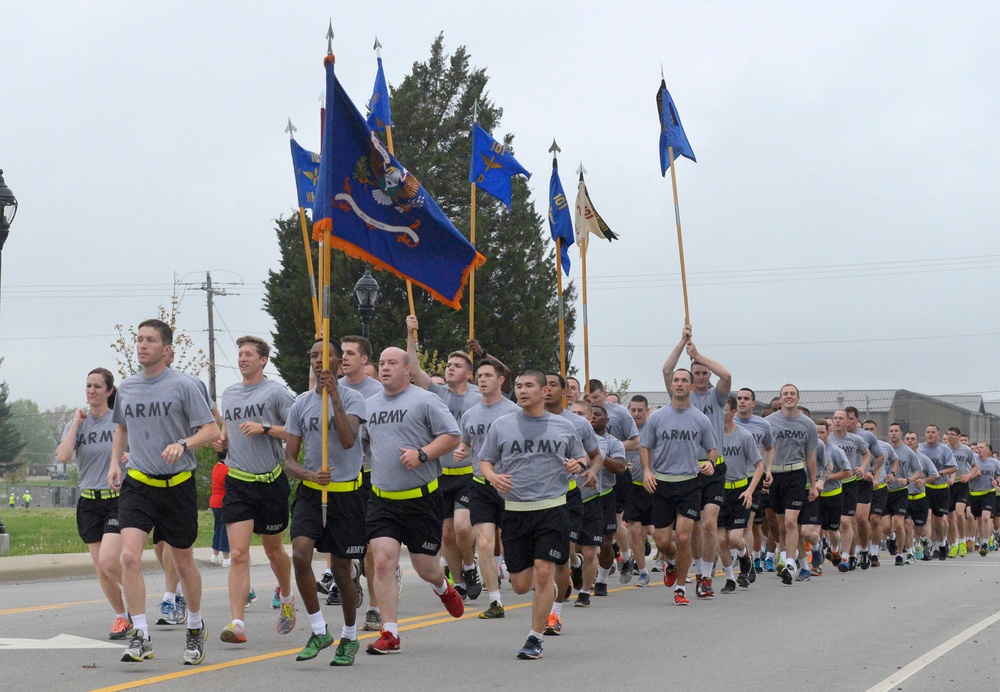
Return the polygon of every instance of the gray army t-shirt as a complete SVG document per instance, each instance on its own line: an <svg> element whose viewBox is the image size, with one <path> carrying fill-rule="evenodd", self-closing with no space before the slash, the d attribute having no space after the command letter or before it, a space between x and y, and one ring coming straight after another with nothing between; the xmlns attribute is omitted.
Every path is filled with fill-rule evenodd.
<svg viewBox="0 0 1000 692"><path fill-rule="evenodd" d="M464 412L481 402L482 397L477 387L471 384L467 385L466 391L461 395L454 392L448 387L431 381L428 390L441 398L460 426ZM439 458L441 468L463 468L471 465L471 460L467 459L461 462L455 462L452 451Z"/></svg>
<svg viewBox="0 0 1000 692"><path fill-rule="evenodd" d="M109 470L114 432L117 427L113 419L113 411L109 409L103 416L96 418L88 411L86 418L80 423L75 436L74 450L78 471L78 488L86 490L104 490L109 488L107 478ZM64 427L63 438L69 434L72 420Z"/></svg>
<svg viewBox="0 0 1000 692"><path fill-rule="evenodd" d="M284 459L282 441L267 434L246 435L239 426L244 422L267 423L284 427L288 412L294 400L286 388L277 382L266 378L252 385L240 383L228 387L222 394L222 415L225 422L228 442L226 461L227 466L253 474L270 473Z"/></svg>
<svg viewBox="0 0 1000 692"><path fill-rule="evenodd" d="M873 457L877 455L878 450L870 450L868 445L862 437L853 433L847 432L841 437L835 433L831 432L828 437L828 444L833 444L841 449L851 464L852 469L856 471L862 464L865 453L871 451Z"/></svg>
<svg viewBox="0 0 1000 692"><path fill-rule="evenodd" d="M899 464L894 484L888 487L890 491L897 490L907 487L908 483L908 479L919 471L922 471L922 466L919 459L914 451L904 444L902 444L898 447L894 447L893 450L899 460Z"/></svg>
<svg viewBox="0 0 1000 692"><path fill-rule="evenodd" d="M679 476L696 475L700 472L699 459L707 459L706 455L713 450L718 450L718 445L710 420L699 410L691 406L681 409L676 409L670 404L650 414L640 439L640 446L649 450L651 471L662 475Z"/></svg>
<svg viewBox="0 0 1000 692"><path fill-rule="evenodd" d="M831 475L843 471L853 471L854 469L842 448L828 441L826 444L820 443L821 447L817 447L817 454L821 448L825 450L825 459L822 466L828 468ZM823 493L828 494L843 486L843 480L833 480L827 479L823 484ZM819 475L820 464L818 462L817 467L817 475Z"/></svg>
<svg viewBox="0 0 1000 692"><path fill-rule="evenodd" d="M771 448L774 444L774 440L770 424L762 417L757 415L753 415L749 418L743 418L736 414L734 421L737 425L747 430L753 435L755 442L759 448Z"/></svg>
<svg viewBox="0 0 1000 692"><path fill-rule="evenodd" d="M963 444L959 444L957 448L953 448L949 447L952 451L953 456L957 465L958 470L955 477L961 476L971 472L974 464L978 456L973 452L971 448Z"/></svg>
<svg viewBox="0 0 1000 692"><path fill-rule="evenodd" d="M366 420L366 404L359 392L338 384L338 394L347 415L359 418L359 430L353 446L345 450L339 440L335 427L335 418L332 407L328 407L329 422L328 445L328 467L331 473L331 482L346 482L357 480L362 466L360 421ZM288 434L302 439L305 450L303 464L309 471L319 471L322 466L322 395L312 390L299 395L290 408L285 426Z"/></svg>
<svg viewBox="0 0 1000 692"><path fill-rule="evenodd" d="M113 414L114 423L127 427L129 448L129 467L148 475L173 475L186 471L193 471L197 465L193 450L187 449L176 463L169 464L160 457L167 446L191 435L193 430L210 423L214 424L215 420L205 398L189 376L168 368L154 378L146 378L142 371L124 380L119 387Z"/></svg>
<svg viewBox="0 0 1000 692"><path fill-rule="evenodd" d="M641 483L643 480L643 472L641 462L641 456L640 452L637 448L636 450L626 450L626 457L632 481L637 481ZM637 424L637 429L641 438L642 431L646 425L639 427Z"/></svg>
<svg viewBox="0 0 1000 692"><path fill-rule="evenodd" d="M626 407L612 402L606 402L603 406L607 414L608 422L605 431L617 439L623 442L639 435L634 420Z"/></svg>
<svg viewBox="0 0 1000 692"><path fill-rule="evenodd" d="M370 442L373 486L386 491L400 491L413 489L429 484L441 475L441 465L438 459L432 458L412 470L406 468L400 461L401 449L421 449L442 434L460 436L460 431L457 422L440 397L433 393L411 384L397 394L390 395L383 391L366 400L367 415L366 434Z"/></svg>
<svg viewBox="0 0 1000 692"><path fill-rule="evenodd" d="M975 462L980 471L980 475L970 480L969 485L970 492L988 492L993 489L992 480L995 479L1000 471L997 460L990 457L984 460L979 458L977 454Z"/></svg>
<svg viewBox="0 0 1000 692"><path fill-rule="evenodd" d="M338 386L349 388L361 394L364 399L367 399L383 390L381 383L377 380L367 375L364 379L354 385L348 382L346 377L339 378L338 382ZM362 468L366 471L370 471L370 453L366 445L362 445ZM359 429L359 438L364 434ZM362 427L365 425L363 420Z"/></svg>
<svg viewBox="0 0 1000 692"><path fill-rule="evenodd" d="M479 459L493 464L496 473L511 476L511 492L501 494L506 501L528 502L552 499L565 495L571 475L564 467L565 459L586 457L586 453L573 426L560 416L545 412L540 416L531 416L522 410L496 419L487 434Z"/></svg>
<svg viewBox="0 0 1000 692"><path fill-rule="evenodd" d="M605 456L625 462L626 460L626 454L623 443L615 437L606 432L603 436L598 436L598 440L601 451ZM601 469L600 478L600 491L602 495L609 491L615 486L618 480L618 476L610 471L605 467Z"/></svg>
<svg viewBox="0 0 1000 692"><path fill-rule="evenodd" d="M941 472L947 468L957 468L957 463L951 449L946 444L939 442L933 445L923 442L918 447L918 451L927 456L932 462L936 469L935 477L938 477L936 481L929 481L933 485L941 485L947 483L947 476L943 476Z"/></svg>
<svg viewBox="0 0 1000 692"><path fill-rule="evenodd" d="M690 397L691 405L706 415L711 422L716 439L721 440L724 433L725 400L714 385L710 385L708 389L704 392L691 391Z"/></svg>
<svg viewBox="0 0 1000 692"><path fill-rule="evenodd" d="M754 474L756 465L762 462L762 457L757 443L752 433L746 428L736 425L731 433L724 433L722 448L719 453L726 458L726 482L736 482L750 477Z"/></svg>
<svg viewBox="0 0 1000 692"><path fill-rule="evenodd" d="M808 451L817 449L818 439L815 425L811 419L801 413L797 413L794 417L788 417L780 410L768 416L767 420L771 427L775 442L774 449L774 466L784 466L805 462Z"/></svg>
<svg viewBox="0 0 1000 692"><path fill-rule="evenodd" d="M499 401L491 405L481 402L466 411L462 416L461 427L462 442L469 446L471 450L468 458L472 463L474 475L481 478L480 463L480 453L487 434L494 421L502 416L520 411L520 407L508 398L501 397Z"/></svg>

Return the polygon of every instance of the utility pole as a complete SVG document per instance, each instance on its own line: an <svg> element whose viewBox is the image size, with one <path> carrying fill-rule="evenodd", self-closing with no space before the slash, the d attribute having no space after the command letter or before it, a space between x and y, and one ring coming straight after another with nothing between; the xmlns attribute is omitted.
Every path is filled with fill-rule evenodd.
<svg viewBox="0 0 1000 692"><path fill-rule="evenodd" d="M206 282L200 287L206 292L208 316L209 378L209 393L213 402L217 401L216 390L216 368L215 351L214 328L214 311L213 300L215 295L223 296L228 295L227 291L224 289L213 288L211 276L210 272L206 272Z"/></svg>

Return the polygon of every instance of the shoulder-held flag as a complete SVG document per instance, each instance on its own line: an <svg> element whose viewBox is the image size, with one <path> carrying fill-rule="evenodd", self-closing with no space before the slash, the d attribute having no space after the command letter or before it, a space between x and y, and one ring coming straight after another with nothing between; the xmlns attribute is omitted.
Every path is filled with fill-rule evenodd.
<svg viewBox="0 0 1000 692"><path fill-rule="evenodd" d="M549 189L548 219L553 242L558 238L562 240L561 247L561 266L567 277L570 272L570 265L569 248L574 242L574 232L567 201L558 173L558 165L554 157Z"/></svg>
<svg viewBox="0 0 1000 692"><path fill-rule="evenodd" d="M383 70L382 59L378 56L377 61L378 67L372 96L368 104L369 115L366 121L372 130L383 131L387 127L392 127L392 120L389 93Z"/></svg>
<svg viewBox="0 0 1000 692"><path fill-rule="evenodd" d="M363 259L377 268L390 271L423 287L435 299L456 309L460 309L460 297L471 269L484 263L485 259L453 225L415 177L397 161L370 128L336 78L332 56L325 60L327 87L324 136L314 209L314 238L320 240L327 229L332 233L331 245L352 257Z"/></svg>
<svg viewBox="0 0 1000 692"><path fill-rule="evenodd" d="M661 80L661 84L657 92L656 101L660 119L661 129L659 143L659 150L662 176L664 176L670 165L669 147L673 147L674 160L683 155L696 163L695 156L682 125L674 103L666 87L665 80Z"/></svg>
<svg viewBox="0 0 1000 692"><path fill-rule="evenodd" d="M469 177L469 181L506 204L509 211L511 207L511 179L514 175L521 174L530 179L531 174L517 161L506 146L499 143L477 123L473 123L472 134L472 153Z"/></svg>
<svg viewBox="0 0 1000 692"><path fill-rule="evenodd" d="M582 171L579 178L575 217L575 232L577 244L581 246L581 252L586 252L588 243L588 234L591 233L600 238L612 241L618 239L618 235L611 230L603 219L594 208L589 196Z"/></svg>
<svg viewBox="0 0 1000 692"><path fill-rule="evenodd" d="M291 152L296 183L299 208L312 208L315 197L316 184L319 171L320 155L309 151L300 146L294 139L290 139Z"/></svg>

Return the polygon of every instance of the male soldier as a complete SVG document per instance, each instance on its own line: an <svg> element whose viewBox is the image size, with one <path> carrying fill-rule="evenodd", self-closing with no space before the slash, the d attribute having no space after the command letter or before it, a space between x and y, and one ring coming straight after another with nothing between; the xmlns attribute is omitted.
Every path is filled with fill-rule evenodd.
<svg viewBox="0 0 1000 692"><path fill-rule="evenodd" d="M876 423L870 419L863 422L863 430L875 435L884 460L875 473L875 479L869 517L870 533L870 538L868 547L870 567L880 567L879 551L883 537L883 516L888 498L888 488L887 479L889 474L899 471L899 459L890 443L877 437L878 432ZM872 451L873 456L878 452Z"/></svg>
<svg viewBox="0 0 1000 692"><path fill-rule="evenodd" d="M920 478L912 480L908 488L908 497L905 545L911 548L913 560L932 561L930 546L927 537L928 531L926 526L929 513L929 504L925 489L927 484L937 478L938 472L934 462L919 450L917 434L911 431L904 436L904 442L916 455L921 466ZM914 561L908 557L908 562Z"/></svg>
<svg viewBox="0 0 1000 692"><path fill-rule="evenodd" d="M583 473L587 468L587 456L572 425L562 418L544 411L545 374L535 370L526 370L515 379L515 390L521 411L498 418L488 432L481 451L480 465L484 478L494 486L504 499L505 507L502 530L504 538L506 560L515 592L523 595L533 588L532 623L527 640L516 656L520 659L536 659L542 656L542 634L553 598L554 565L567 562L569 547L569 527L566 506L566 491L571 473Z"/></svg>
<svg viewBox="0 0 1000 692"><path fill-rule="evenodd" d="M752 414L756 403L755 392L749 388L741 388L736 395L737 408L734 422L751 433L760 451L764 466L764 479L771 479L770 471L774 454L773 437L770 425L763 417ZM757 488L751 509L753 556L753 569L749 577L751 584L755 580L756 574L762 571L761 554L765 536L763 528L766 517L768 521L768 532L777 537L779 533L776 517L770 510L767 502L769 495L762 482ZM748 544L752 538L747 537Z"/></svg>
<svg viewBox="0 0 1000 692"><path fill-rule="evenodd" d="M950 557L965 556L973 547L972 536L975 532L973 526L967 526L966 514L969 498L969 483L976 465L975 461L976 455L968 445L960 441L962 436L959 427L952 426L947 429L946 441L954 456L958 469L955 475L955 480L950 489L949 506L949 529Z"/></svg>
<svg viewBox="0 0 1000 692"><path fill-rule="evenodd" d="M948 543L948 514L950 507L950 485L958 469L952 450L945 444L940 444L940 433L937 425L929 424L925 431L925 442L919 445L919 451L928 457L933 463L937 471L936 477L929 479L926 484L928 505L931 513L931 533L932 547L937 553L939 560L946 560L949 552Z"/></svg>
<svg viewBox="0 0 1000 692"><path fill-rule="evenodd" d="M903 442L902 425L894 422L888 427L889 441L898 460L897 469L888 474L886 480L888 495L883 522L887 536L890 529L895 532L895 537L887 539L887 544L890 554L895 553L895 566L901 566L907 563L903 553L913 549L906 542L905 519L908 508L908 487L922 477L922 468L916 453ZM899 545L904 545L908 550L900 550ZM886 527L887 522L891 522L891 527ZM913 555L909 555L911 562Z"/></svg>
<svg viewBox="0 0 1000 692"><path fill-rule="evenodd" d="M852 555L860 552L858 565L864 570L870 566L870 556L869 547L871 539L870 511L875 483L885 459L882 448L874 434L862 428L857 407L849 406L844 409L847 416L847 430L863 439L870 451L869 463L862 463L857 487L858 495L855 518L855 544L852 548Z"/></svg>
<svg viewBox="0 0 1000 692"><path fill-rule="evenodd" d="M381 353L379 373L384 390L366 401L367 422L365 432L370 441L372 469L372 489L367 508L367 536L375 557L375 588L384 620L380 638L365 650L370 654L398 653L400 649L397 614L398 600L396 573L402 544L406 543L412 566L420 578L429 583L451 615L458 618L464 613L463 597L447 582L438 555L440 549L444 509L442 495L438 489L440 472L439 457L451 453L460 444L460 432L454 417L440 398L410 383L411 363L406 351L391 346Z"/></svg>
<svg viewBox="0 0 1000 692"><path fill-rule="evenodd" d="M220 431L204 398L190 379L167 367L173 333L167 323L154 319L140 323L137 336L137 359L142 371L123 381L118 392L112 420L117 424L108 476L109 487L120 490L119 509L122 546L121 563L126 602L142 612L132 613L135 632L122 658L123 662L138 662L154 657L144 609L146 590L142 567L142 552L150 532L155 531L172 549L174 563L184 585L189 607L186 642L182 660L185 665L200 664L205 658L206 630L201 617L201 576L193 558L193 547L198 531L198 513L194 473L197 463L192 450L212 443L220 437ZM128 469L125 473L119 464L127 448L129 452Z"/></svg>
<svg viewBox="0 0 1000 692"><path fill-rule="evenodd" d="M834 550L831 560L835 566L843 572L855 569L858 564L859 540L861 518L856 514L860 489L860 480L864 477L872 455L881 451L876 444L876 450L870 450L866 441L849 430L849 417L847 411L842 409L835 412L832 419L833 431L828 437L828 442L837 446L843 451L855 472L854 476L843 480L843 503L841 524L844 542L850 555L843 569L840 566L840 553ZM867 569L868 562L862 562L863 569ZM868 499L869 506L871 498L869 494Z"/></svg>
<svg viewBox="0 0 1000 692"><path fill-rule="evenodd" d="M296 583L309 618L312 632L306 645L297 656L296 661L311 660L333 643L318 600L312 564L314 550L328 553L344 620L341 637L331 663L334 667L352 665L359 647L355 614L360 601L360 563L365 551L365 503L368 493L361 485L362 456L359 427L366 414L365 402L359 392L338 382L335 377L343 352L336 339L329 343L329 369L323 369L323 342L315 342L310 351L310 365L317 382L315 389L301 394L293 404L287 418L288 441L285 450L285 468L289 475L300 480L293 506L291 534ZM328 399L327 469L323 470L322 427L324 397ZM325 524L322 503L323 488L327 491ZM303 464L297 462L304 443Z"/></svg>
<svg viewBox="0 0 1000 692"><path fill-rule="evenodd" d="M650 578L646 563L646 556L649 552L649 543L647 537L652 531L652 496L644 489L642 466L639 450L626 451L626 458L629 472L623 480L629 490L623 517L629 531L631 548L639 573L637 587L649 586ZM628 409L640 435L650 415L650 410L647 398L641 395L634 395L630 400Z"/></svg>
<svg viewBox="0 0 1000 692"><path fill-rule="evenodd" d="M603 537L599 560L599 568L594 590L594 596L608 596L607 581L610 574L610 569L614 562L614 551L612 547L612 539L617 531L616 513L611 494L617 485L617 475L622 474L626 471L625 449L621 441L607 432L608 418L606 410L603 406L592 404L590 422L598 438L601 450L604 455L604 463L601 473L600 488L603 518ZM627 583L630 577L634 559L629 552L623 552L621 583ZM625 550L628 551L628 542L625 542ZM629 572L626 579L626 569Z"/></svg>
<svg viewBox="0 0 1000 692"><path fill-rule="evenodd" d="M720 551L727 582L720 593L727 594L735 592L737 583L744 588L748 588L753 574L753 565L749 554L744 532L750 522L753 500L757 487L764 473L764 466L758 446L752 434L745 428L735 423L737 399L729 396L726 404L721 454L726 458L726 504L719 516L720 527L725 529L720 535ZM735 577L732 563L733 559L738 559L740 570L738 581Z"/></svg>

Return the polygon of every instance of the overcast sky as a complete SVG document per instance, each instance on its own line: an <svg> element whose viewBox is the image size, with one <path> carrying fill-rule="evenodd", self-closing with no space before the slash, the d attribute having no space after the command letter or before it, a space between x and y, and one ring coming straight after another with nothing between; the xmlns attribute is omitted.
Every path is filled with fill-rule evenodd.
<svg viewBox="0 0 1000 692"><path fill-rule="evenodd" d="M591 374L607 380L631 378L633 389L663 389L659 368L684 324L670 181L659 176L655 101L661 64L699 163L677 163L694 339L704 354L727 365L737 385L771 390L790 380L803 388L906 388L930 394L974 392L1000 399L996 294L1000 97L1000 7L987 2L687 3L512 2L507 3L427 2L414 6L295 2L5 3L0 48L0 167L21 205L4 250L0 312L0 375L16 398L34 398L42 407L83 404L85 374L96 365L114 368L114 325L136 324L168 304L173 277L190 284L181 304L181 326L207 349L204 272L232 292L216 301L219 391L237 381L235 337L248 333L268 337L274 325L262 307L262 281L279 260L272 219L292 212L296 201L284 123L292 117L300 144L317 151L327 21L333 16L338 76L362 111L375 76L374 34L379 33L388 83L396 85L443 30L448 51L466 44L474 65L488 68L490 97L505 110L498 134L513 133L518 160L535 174L529 182L537 209L545 214L552 138L559 140L563 183L571 200L575 195L574 171L583 159L593 203L621 240L611 245L593 242L588 256ZM574 364L583 370L582 334L577 333Z"/></svg>

